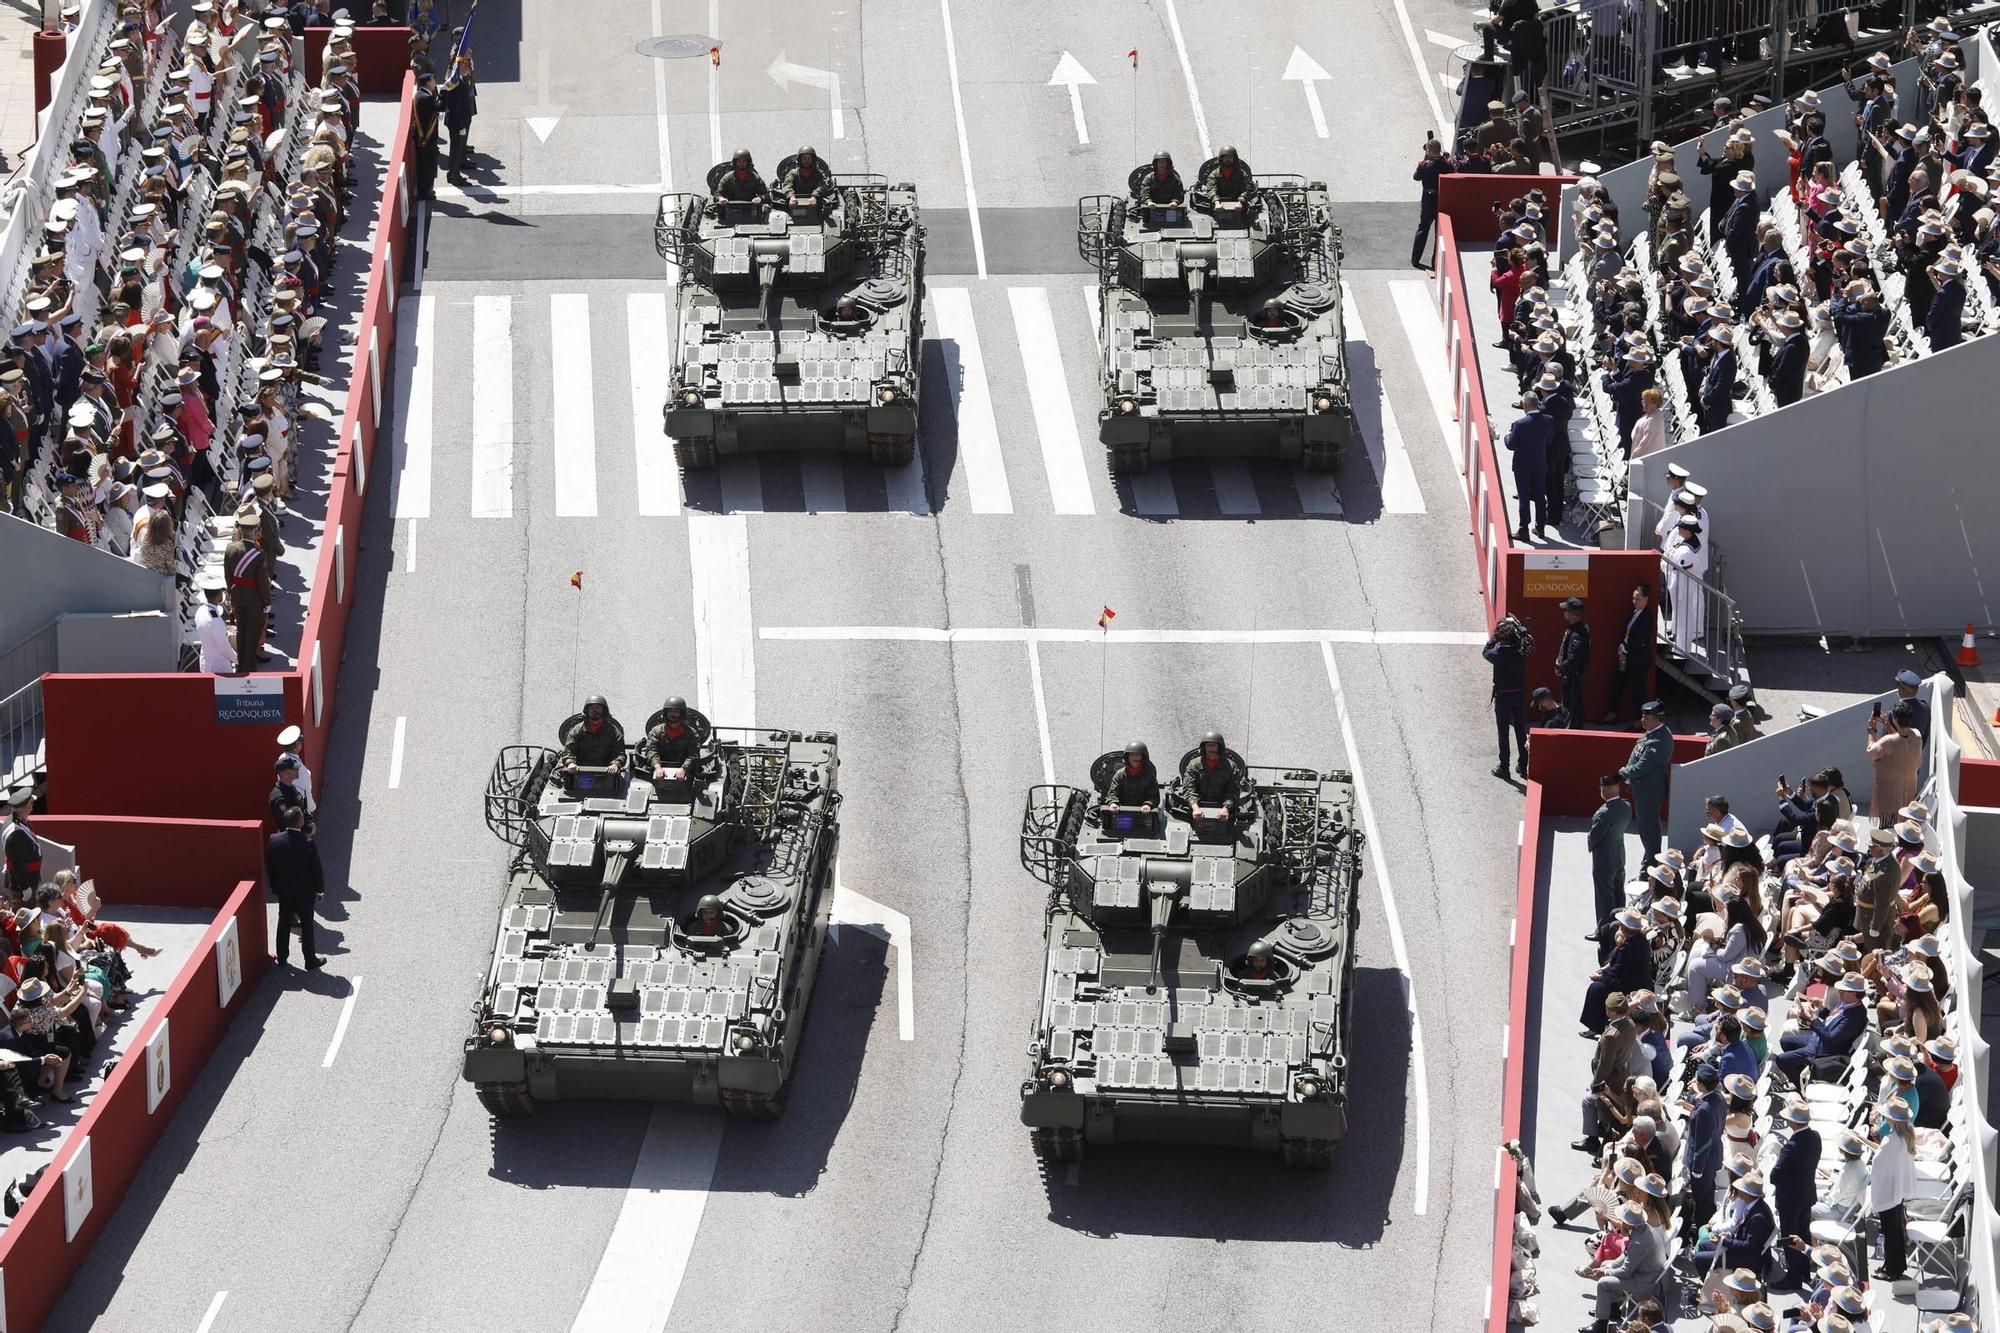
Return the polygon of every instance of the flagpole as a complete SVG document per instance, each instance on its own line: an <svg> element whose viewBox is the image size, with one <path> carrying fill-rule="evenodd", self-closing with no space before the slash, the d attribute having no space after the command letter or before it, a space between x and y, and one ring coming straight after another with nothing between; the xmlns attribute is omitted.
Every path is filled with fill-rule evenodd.
<svg viewBox="0 0 2000 1333"><path fill-rule="evenodd" d="M1108 624L1100 619L1100 737L1099 754L1106 753L1106 720L1108 637Z"/></svg>

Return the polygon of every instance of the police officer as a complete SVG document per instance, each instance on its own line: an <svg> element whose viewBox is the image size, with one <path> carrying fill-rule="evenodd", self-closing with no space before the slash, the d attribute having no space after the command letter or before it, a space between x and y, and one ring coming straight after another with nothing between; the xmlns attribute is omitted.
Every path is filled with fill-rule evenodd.
<svg viewBox="0 0 2000 1333"><path fill-rule="evenodd" d="M1153 156L1151 170L1141 178L1134 191L1135 202L1159 206L1179 206L1185 202L1185 190L1182 180L1174 168L1171 154L1162 149Z"/></svg>
<svg viewBox="0 0 2000 1333"><path fill-rule="evenodd" d="M1197 190L1212 200L1227 202L1245 201L1255 192L1255 183L1249 171L1243 167L1233 146L1225 145L1199 179Z"/></svg>
<svg viewBox="0 0 2000 1333"><path fill-rule="evenodd" d="M434 74L427 68L418 73L411 126L413 167L413 198L419 201L434 201L434 184L439 163L438 135L441 121L442 103L437 91Z"/></svg>
<svg viewBox="0 0 2000 1333"><path fill-rule="evenodd" d="M1525 777L1528 765L1525 706L1525 660L1519 648L1519 623L1510 615L1500 620L1482 650L1482 655L1492 668L1491 696L1496 724L1498 760L1492 774L1503 779L1509 777L1510 735L1518 749L1517 772Z"/></svg>
<svg viewBox="0 0 2000 1333"><path fill-rule="evenodd" d="M565 731L561 738L565 769L586 767L621 769L624 761L625 744L622 729L610 715L605 697L593 695L585 700L581 717Z"/></svg>
<svg viewBox="0 0 2000 1333"><path fill-rule="evenodd" d="M1450 169L1441 142L1434 137L1427 137L1423 150L1423 155L1412 174L1412 179L1419 183L1421 191L1420 216L1412 247L1411 262L1414 268L1428 268L1424 257L1438 213L1439 197L1439 178Z"/></svg>
<svg viewBox="0 0 2000 1333"><path fill-rule="evenodd" d="M645 739L645 755L652 761L652 777L662 780L670 770L685 769L689 778L699 780L701 765L700 740L686 722L686 702L681 696L671 696L664 703L661 721L648 730Z"/></svg>
<svg viewBox="0 0 2000 1333"><path fill-rule="evenodd" d="M1135 741L1125 746L1123 763L1107 783L1102 794L1105 804L1151 810L1160 799L1160 786L1156 768L1149 756L1148 748L1143 742Z"/></svg>
<svg viewBox="0 0 2000 1333"><path fill-rule="evenodd" d="M300 817L300 825L309 839L316 835L316 824L311 818L305 793L296 785L300 772L300 764L297 758L287 753L279 756L275 762L275 784L267 799L274 824L281 828L289 827L286 815L287 810L296 809Z"/></svg>
<svg viewBox="0 0 2000 1333"><path fill-rule="evenodd" d="M247 674L260 662L269 660L270 654L262 649L272 592L269 568L260 547L261 516L253 509L238 512L236 520L237 537L226 546L223 561L232 615L236 625L236 674Z"/></svg>
<svg viewBox="0 0 2000 1333"><path fill-rule="evenodd" d="M1572 725L1572 714L1565 708L1548 687L1535 687L1529 698L1528 713L1528 726L1547 729L1569 729Z"/></svg>
<svg viewBox="0 0 2000 1333"><path fill-rule="evenodd" d="M792 165L780 178L776 193L781 200L803 199L816 207L824 207L833 193L832 182L814 148L808 144L799 149Z"/></svg>
<svg viewBox="0 0 2000 1333"><path fill-rule="evenodd" d="M1239 775L1228 757L1226 744L1221 732L1212 730L1203 735L1196 754L1190 757L1182 772L1180 781L1184 793L1191 802L1205 806L1221 805L1227 814L1234 817L1245 802Z"/></svg>
<svg viewBox="0 0 2000 1333"><path fill-rule="evenodd" d="M1591 655L1590 628L1584 620L1585 604L1580 598L1570 597L1560 603L1565 622L1565 629L1557 650L1555 666L1560 681L1562 706L1570 719L1583 718L1583 690Z"/></svg>
<svg viewBox="0 0 2000 1333"><path fill-rule="evenodd" d="M761 176L756 172L751 154L748 150L739 148L732 156L730 170L719 177L711 192L714 204L731 203L764 203L767 195L767 187Z"/></svg>

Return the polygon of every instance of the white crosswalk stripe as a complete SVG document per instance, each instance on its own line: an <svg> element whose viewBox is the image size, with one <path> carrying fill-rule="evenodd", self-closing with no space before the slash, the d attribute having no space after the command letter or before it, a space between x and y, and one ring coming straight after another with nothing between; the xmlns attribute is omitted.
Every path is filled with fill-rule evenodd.
<svg viewBox="0 0 2000 1333"><path fill-rule="evenodd" d="M1431 282L1419 279L1393 280L1389 285L1397 314L1421 375L1431 405L1441 446L1445 449L1452 471L1459 476L1463 494L1468 483L1460 467L1458 427L1455 420L1454 397L1442 325L1435 305Z"/></svg>
<svg viewBox="0 0 2000 1333"><path fill-rule="evenodd" d="M593 517L597 515L596 440L591 374L589 298L578 293L557 293L549 297L549 315L553 411L550 438L553 450L555 507L558 517Z"/></svg>
<svg viewBox="0 0 2000 1333"><path fill-rule="evenodd" d="M1039 287L1010 287L1008 295L1027 377L1027 384L1054 509L1059 514L1093 514L1094 506L1072 399L1057 343L1057 335L1046 289Z"/></svg>
<svg viewBox="0 0 2000 1333"><path fill-rule="evenodd" d="M1219 458L1208 461L1220 512L1226 515L1253 515L1261 512L1262 507L1247 463L1239 458Z"/></svg>
<svg viewBox="0 0 2000 1333"><path fill-rule="evenodd" d="M957 454L965 470L969 501L975 514L1012 514L1013 502L1004 464L983 355L969 291L961 287L933 287L929 293L937 333L941 339L957 425Z"/></svg>
<svg viewBox="0 0 2000 1333"><path fill-rule="evenodd" d="M1400 428L1379 369L1379 358L1371 351L1368 356L1372 369L1367 382L1358 379L1349 385L1359 427L1380 486L1384 513L1425 513L1424 503ZM1347 281L1342 281L1342 311L1347 343L1371 347L1360 307ZM1350 352L1349 362L1351 372L1355 358Z"/></svg>
<svg viewBox="0 0 2000 1333"><path fill-rule="evenodd" d="M474 517L512 517L514 429L513 301L510 296L475 296L473 304L474 357L473 361L472 464L471 511Z"/></svg>
<svg viewBox="0 0 2000 1333"><path fill-rule="evenodd" d="M627 298L627 330L636 469L637 506L640 516L672 516L681 513L680 481L671 446L662 429L662 414L669 383L670 361L668 298L667 292L631 292Z"/></svg>

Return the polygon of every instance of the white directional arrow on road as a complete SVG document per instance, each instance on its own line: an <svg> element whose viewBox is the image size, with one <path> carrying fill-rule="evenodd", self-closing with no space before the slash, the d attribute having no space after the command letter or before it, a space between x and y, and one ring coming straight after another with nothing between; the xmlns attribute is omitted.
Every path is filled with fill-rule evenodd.
<svg viewBox="0 0 2000 1333"><path fill-rule="evenodd" d="M1330 78L1329 73L1299 47L1295 45L1282 76L1283 80L1301 82L1316 135L1323 139L1329 137L1328 127L1316 83Z"/></svg>
<svg viewBox="0 0 2000 1333"><path fill-rule="evenodd" d="M1077 138L1080 145L1086 145L1090 143L1080 91L1080 86L1097 82L1068 51L1064 49L1047 86L1067 86Z"/></svg>
<svg viewBox="0 0 2000 1333"><path fill-rule="evenodd" d="M844 111L841 98L839 74L835 71L823 70L789 62L781 50L767 68L767 73L780 88L788 91L793 82L802 83L828 92L830 97L831 131L834 139L844 138Z"/></svg>
<svg viewBox="0 0 2000 1333"><path fill-rule="evenodd" d="M549 54L546 50L538 53L537 80L537 103L528 109L524 119L539 141L545 143L557 124L566 107L561 104L551 104L549 97Z"/></svg>
<svg viewBox="0 0 2000 1333"><path fill-rule="evenodd" d="M899 1025L900 1040L911 1041L914 1036L914 999L913 995L912 928L907 916L845 888L836 869L835 897L832 909L832 923L836 944L840 927L852 926L865 930L883 940L896 953Z"/></svg>

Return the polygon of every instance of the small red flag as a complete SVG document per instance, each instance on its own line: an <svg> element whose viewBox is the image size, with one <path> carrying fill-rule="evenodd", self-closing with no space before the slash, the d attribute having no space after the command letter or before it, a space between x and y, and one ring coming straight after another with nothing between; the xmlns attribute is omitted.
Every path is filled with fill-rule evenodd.
<svg viewBox="0 0 2000 1333"><path fill-rule="evenodd" d="M720 47L717 45L710 48L709 54L712 66L719 68L720 60Z"/></svg>
<svg viewBox="0 0 2000 1333"><path fill-rule="evenodd" d="M572 573L570 577L569 582L571 587L580 590L583 585L583 571L579 570Z"/></svg>
<svg viewBox="0 0 2000 1333"><path fill-rule="evenodd" d="M1138 51L1136 48L1128 51L1128 57L1131 63L1132 68L1136 71L1138 68Z"/></svg>
<svg viewBox="0 0 2000 1333"><path fill-rule="evenodd" d="M1115 619L1116 613L1111 607L1105 605L1102 609L1098 622L1099 630L1108 630L1111 621Z"/></svg>

